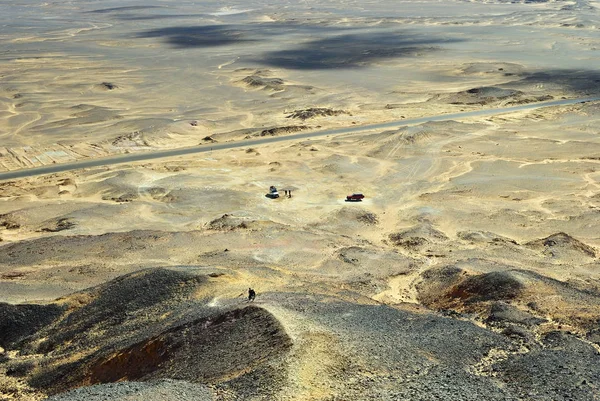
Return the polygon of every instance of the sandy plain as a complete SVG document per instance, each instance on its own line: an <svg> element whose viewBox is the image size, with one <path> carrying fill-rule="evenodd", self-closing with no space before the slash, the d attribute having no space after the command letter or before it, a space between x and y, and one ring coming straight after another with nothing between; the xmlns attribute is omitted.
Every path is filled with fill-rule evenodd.
<svg viewBox="0 0 600 401"><path fill-rule="evenodd" d="M1 336L0 395L6 399L39 399L89 384L118 383L52 399L148 399L148 393L163 394L158 399L270 399L293 400L399 399L600 400L600 261L600 101L572 105L416 125L206 153L199 155L87 169L0 182L0 268ZM20 1L0 6L2 53L0 57L0 168L6 171L111 155L216 143L554 100L600 96L600 11L593 1L505 2L353 2L204 2ZM268 199L265 195L270 185L293 189L291 198ZM259 294L253 306L242 302L249 286ZM366 194L362 202L344 202L352 191Z"/></svg>

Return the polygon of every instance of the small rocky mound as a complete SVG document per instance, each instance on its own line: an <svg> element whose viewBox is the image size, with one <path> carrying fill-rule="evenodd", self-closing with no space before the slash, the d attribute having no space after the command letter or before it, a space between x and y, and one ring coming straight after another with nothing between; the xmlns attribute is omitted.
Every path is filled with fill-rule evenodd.
<svg viewBox="0 0 600 401"><path fill-rule="evenodd" d="M467 273L462 269L456 266L449 265L438 268L429 269L421 273L421 279L415 286L418 294L418 298L420 302L427 306L432 306L438 302L440 298L440 294L445 293L447 289L461 281Z"/></svg>
<svg viewBox="0 0 600 401"><path fill-rule="evenodd" d="M358 232L365 229L368 226L373 226L378 224L379 218L376 214L364 208L358 207L349 207L345 206L327 215L326 219L321 219L310 225L323 229L331 231L348 233Z"/></svg>
<svg viewBox="0 0 600 401"><path fill-rule="evenodd" d="M121 135L114 139L111 143L112 146L119 147L151 147L150 143L146 140L141 132L137 131L125 135Z"/></svg>
<svg viewBox="0 0 600 401"><path fill-rule="evenodd" d="M505 102L506 106L515 105L527 104L537 102L541 102L553 100L555 98L551 95L542 95L538 96L532 96L520 97L517 99L511 101Z"/></svg>
<svg viewBox="0 0 600 401"><path fill-rule="evenodd" d="M102 198L104 200L110 200L119 203L126 203L131 202L139 198L137 193L129 192L128 192L117 196L103 195Z"/></svg>
<svg viewBox="0 0 600 401"><path fill-rule="evenodd" d="M503 98L513 96L521 93L520 91L508 89L505 89L497 87L481 87L477 88L473 88L466 91L460 92L458 93L466 93L471 95L475 95L485 97Z"/></svg>
<svg viewBox="0 0 600 401"><path fill-rule="evenodd" d="M103 82L98 86L102 89L107 90L113 90L118 88L118 86L116 84L108 82Z"/></svg>
<svg viewBox="0 0 600 401"><path fill-rule="evenodd" d="M395 155L401 156L404 152L393 152L392 150L400 147L421 146L448 136L448 132L442 127L432 128L422 125L418 126L404 127L397 130L386 131L369 136L369 138L361 141L365 146L369 146L377 145L366 154L370 157L377 157L389 158Z"/></svg>
<svg viewBox="0 0 600 401"><path fill-rule="evenodd" d="M453 136L461 136L485 127L480 124L464 123L451 120L449 121L440 121L428 122L413 126L407 126L392 130L386 131L376 134L372 134L360 141L361 144L370 149L367 154L370 157L390 159L391 158L401 158L406 156L402 148L418 148L429 147L433 143L440 143Z"/></svg>
<svg viewBox="0 0 600 401"><path fill-rule="evenodd" d="M429 142L435 137L445 136L442 134L437 133L426 130L421 127L417 127L418 129L404 129L397 131L400 135L397 135L397 141L406 145L412 145L421 143L425 142ZM408 128L413 128L412 126Z"/></svg>
<svg viewBox="0 0 600 401"><path fill-rule="evenodd" d="M58 232L71 229L77 225L72 219L68 218L61 218L48 224L40 229L41 232Z"/></svg>
<svg viewBox="0 0 600 401"><path fill-rule="evenodd" d="M212 230L229 231L239 229L248 229L248 220L230 215L231 214L225 214L220 217L209 222L207 226L208 229Z"/></svg>
<svg viewBox="0 0 600 401"><path fill-rule="evenodd" d="M47 326L62 315L66 308L57 304L41 305L29 304L15 305L4 303L0 303L0 347L7 349L11 349L15 343L33 334L43 327Z"/></svg>
<svg viewBox="0 0 600 401"><path fill-rule="evenodd" d="M457 237L465 241L476 244L484 243L491 244L510 244L517 245L517 242L515 240L487 231L462 231L457 233Z"/></svg>
<svg viewBox="0 0 600 401"><path fill-rule="evenodd" d="M46 401L103 401L107 400L116 401L180 401L184 400L205 401L211 401L214 399L208 388L204 385L191 383L183 381L166 379L162 380L147 382L123 382L81 387L63 394L49 397Z"/></svg>
<svg viewBox="0 0 600 401"><path fill-rule="evenodd" d="M0 214L0 228L4 228L10 230L15 230L21 228L21 223L17 222L15 218L9 214Z"/></svg>
<svg viewBox="0 0 600 401"><path fill-rule="evenodd" d="M309 127L305 125L299 125L297 126L290 126L276 127L262 130L262 131L246 136L245 139L248 139L252 137L276 136L284 134L294 133L308 129Z"/></svg>
<svg viewBox="0 0 600 401"><path fill-rule="evenodd" d="M380 254L377 250L363 247L352 246L350 247L346 247L339 249L336 253L336 257L340 260L345 263L359 265L357 264L364 265L369 263L369 259L379 259L383 264L383 259L389 255L384 255Z"/></svg>
<svg viewBox="0 0 600 401"><path fill-rule="evenodd" d="M419 249L424 246L433 243L437 243L447 241L448 237L442 232L434 228L429 224L422 224L400 232L390 234L389 238L393 245L402 247L408 249Z"/></svg>
<svg viewBox="0 0 600 401"><path fill-rule="evenodd" d="M489 301L509 300L517 297L524 290L524 285L509 272L499 272L497 271L469 277L460 283L451 288L444 296L446 298L450 300L457 300L466 304Z"/></svg>
<svg viewBox="0 0 600 401"><path fill-rule="evenodd" d="M524 92L512 89L506 89L498 87L478 87L459 92L449 96L445 99L451 104L480 105L485 105L508 99L516 99L522 96Z"/></svg>
<svg viewBox="0 0 600 401"><path fill-rule="evenodd" d="M456 266L452 265L428 270L421 274L421 281L416 284L419 299L423 304L436 309L461 311L465 310L472 311L487 312L490 308L483 308L483 304L492 301L505 301L514 299L523 293L525 286L514 271L497 271L469 276L467 272Z"/></svg>
<svg viewBox="0 0 600 401"><path fill-rule="evenodd" d="M252 88L259 88L276 91L283 90L285 87L285 83L283 79L277 78L268 78L262 77L258 75L251 75L242 79L241 82Z"/></svg>
<svg viewBox="0 0 600 401"><path fill-rule="evenodd" d="M364 224L369 225L375 225L379 223L379 220L377 215L371 212L365 212L360 214L356 217L358 221Z"/></svg>
<svg viewBox="0 0 600 401"><path fill-rule="evenodd" d="M525 244L529 248L541 251L545 255L552 258L565 259L596 258L596 253L594 249L569 235L563 232L560 232L541 239L529 242Z"/></svg>
<svg viewBox="0 0 600 401"><path fill-rule="evenodd" d="M415 269L413 260L398 253L379 248L367 246L349 246L338 249L328 258L323 261L318 268L319 272L330 277L335 276L339 281L344 283L344 288L349 289L351 288L364 295L373 296L389 288L389 278L408 274Z"/></svg>
<svg viewBox="0 0 600 401"><path fill-rule="evenodd" d="M342 110L336 110L329 108L307 108L309 109L295 110L287 115L286 118L290 118L304 120L310 119L318 117L336 116L345 114L350 115L351 114L347 112Z"/></svg>

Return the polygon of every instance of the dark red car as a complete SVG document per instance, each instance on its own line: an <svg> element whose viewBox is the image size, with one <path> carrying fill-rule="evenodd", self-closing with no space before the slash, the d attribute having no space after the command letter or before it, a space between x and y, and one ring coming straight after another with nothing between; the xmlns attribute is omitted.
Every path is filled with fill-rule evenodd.
<svg viewBox="0 0 600 401"><path fill-rule="evenodd" d="M346 201L362 201L362 200L365 196L361 193L353 193L355 194L349 195L346 197Z"/></svg>

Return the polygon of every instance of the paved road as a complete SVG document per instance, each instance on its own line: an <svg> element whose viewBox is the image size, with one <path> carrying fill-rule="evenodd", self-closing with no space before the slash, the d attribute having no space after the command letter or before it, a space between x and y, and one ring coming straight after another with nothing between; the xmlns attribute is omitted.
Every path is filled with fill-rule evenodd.
<svg viewBox="0 0 600 401"><path fill-rule="evenodd" d="M86 168L134 162L193 154L228 149L261 145L269 143L304 139L330 135L339 135L372 130L396 128L403 126L419 124L432 121L439 121L458 120L472 117L498 115L517 111L530 110L546 107L576 104L600 100L600 96L593 98L587 98L569 99L521 105L509 107L465 112L402 120L383 123L317 131L277 137L269 137L257 139L213 144L159 151L130 154L126 154L80 161L43 166L0 173L0 181Z"/></svg>

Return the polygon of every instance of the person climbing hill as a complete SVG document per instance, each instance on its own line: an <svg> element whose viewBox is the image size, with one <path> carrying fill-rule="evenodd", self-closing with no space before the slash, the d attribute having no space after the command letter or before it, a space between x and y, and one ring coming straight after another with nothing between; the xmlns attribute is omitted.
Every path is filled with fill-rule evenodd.
<svg viewBox="0 0 600 401"><path fill-rule="evenodd" d="M249 288L248 293L248 302L254 301L256 296L256 295L255 291L251 288Z"/></svg>

